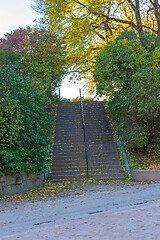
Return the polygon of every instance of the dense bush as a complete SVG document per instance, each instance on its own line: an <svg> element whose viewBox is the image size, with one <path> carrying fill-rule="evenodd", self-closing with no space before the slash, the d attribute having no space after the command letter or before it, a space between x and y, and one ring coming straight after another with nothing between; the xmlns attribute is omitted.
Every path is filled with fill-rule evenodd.
<svg viewBox="0 0 160 240"><path fill-rule="evenodd" d="M50 136L52 133L54 118L53 113L47 110L51 104L48 99L45 92L38 91L27 76L23 74L23 65L20 63L18 54L8 49L2 50L7 52L5 58L7 64L3 61L1 61L0 74L0 135L0 146L1 150L0 155L0 174L10 174L24 172L31 172L42 171L46 165L47 161L47 147L50 141Z"/></svg>
<svg viewBox="0 0 160 240"><path fill-rule="evenodd" d="M105 95L109 98L108 105L108 110L116 126L118 134L125 143L139 152L144 152L145 150L151 142L156 140L160 132L160 103L159 99L160 87L160 39L153 35L146 33L143 36L143 45L142 47L139 37L133 32L125 31L115 40L107 44L99 54L97 60L95 67L94 77L97 84L97 94L101 95Z"/></svg>
<svg viewBox="0 0 160 240"><path fill-rule="evenodd" d="M63 42L55 35L51 35L46 29L31 29L29 28L25 31L21 29L13 32L0 41L0 175L26 172L31 173L44 170L49 160L47 149L52 140L53 131L55 119L55 111L58 99L56 95L53 92L60 84L65 73L65 55L63 49ZM19 41L19 34L21 37L21 41ZM21 35L22 31L26 34Z"/></svg>

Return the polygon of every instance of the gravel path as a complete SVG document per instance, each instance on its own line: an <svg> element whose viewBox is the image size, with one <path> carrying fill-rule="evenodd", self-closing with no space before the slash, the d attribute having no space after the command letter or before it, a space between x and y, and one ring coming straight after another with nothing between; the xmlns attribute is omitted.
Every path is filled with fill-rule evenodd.
<svg viewBox="0 0 160 240"><path fill-rule="evenodd" d="M77 189L74 193L67 193L59 199L49 199L33 202L25 201L27 202L1 203L0 214L0 240L8 239L13 240L17 239L28 240L36 239L41 240L87 240L91 239L98 240L128 240L133 239L144 240L156 240L160 239L160 183L155 184L135 185L89 185L85 186L81 189Z"/></svg>

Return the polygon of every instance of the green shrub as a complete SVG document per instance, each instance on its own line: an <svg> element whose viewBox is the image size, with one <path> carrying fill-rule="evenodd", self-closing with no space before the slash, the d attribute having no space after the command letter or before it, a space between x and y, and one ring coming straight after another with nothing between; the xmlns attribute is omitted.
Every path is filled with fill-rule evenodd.
<svg viewBox="0 0 160 240"><path fill-rule="evenodd" d="M143 42L146 46L142 46L137 35L133 32L125 31L115 40L107 44L99 54L97 60L95 67L94 77L97 84L97 94L109 96L108 106L108 110L112 119L115 124L118 133L122 140L130 147L135 149L139 152L144 152L145 150L151 142L156 140L160 132L160 103L159 99L160 85L160 69L159 65L160 61L160 43L159 38L146 32L143 37Z"/></svg>
<svg viewBox="0 0 160 240"><path fill-rule="evenodd" d="M0 72L0 150L1 148L0 157L0 175L27 172L34 173L32 172L42 171L45 167L48 161L47 152L47 147L51 140L51 136L53 132L53 128L54 116L52 111L51 113L51 103L45 91L39 91L32 82L30 78L23 71L23 66L19 60L19 55L12 50L6 49L6 57L2 59L2 55L4 52L4 48L3 51L0 50L0 59L1 63Z"/></svg>

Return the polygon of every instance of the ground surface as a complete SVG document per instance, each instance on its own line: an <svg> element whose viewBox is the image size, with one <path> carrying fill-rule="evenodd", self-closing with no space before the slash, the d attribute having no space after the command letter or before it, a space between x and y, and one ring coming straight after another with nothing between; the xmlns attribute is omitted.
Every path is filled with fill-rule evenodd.
<svg viewBox="0 0 160 240"><path fill-rule="evenodd" d="M26 200L22 202L18 201L10 202L2 202L0 210L0 240L8 239L13 240L18 239L27 240L35 239L42 240L87 240L91 239L98 240L126 240L130 239L149 240L158 240L160 232L160 183L156 184L134 185L126 185L121 184L117 185L85 185L73 192L67 192L61 195L59 199L49 198L33 201Z"/></svg>

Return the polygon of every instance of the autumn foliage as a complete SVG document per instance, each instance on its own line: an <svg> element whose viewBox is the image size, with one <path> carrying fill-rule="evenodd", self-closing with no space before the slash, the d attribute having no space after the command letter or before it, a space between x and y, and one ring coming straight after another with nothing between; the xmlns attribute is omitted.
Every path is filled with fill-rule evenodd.
<svg viewBox="0 0 160 240"><path fill-rule="evenodd" d="M28 38L29 37L30 27L27 27L27 29L23 28L21 28L11 31L11 33L6 33L3 38L0 39L0 48L3 48L4 46L12 48L16 50L20 50L20 49L23 44L24 40Z"/></svg>
<svg viewBox="0 0 160 240"><path fill-rule="evenodd" d="M53 129L55 121L55 114L54 110L57 103L57 98L54 92L56 88L60 85L62 78L65 73L65 56L60 38L55 35L51 35L47 30L41 29L32 29L29 28L16 30L9 34L6 34L4 38L0 40L0 175L27 172L32 173L37 171L42 172L45 168L49 160L48 144L52 144Z"/></svg>
<svg viewBox="0 0 160 240"><path fill-rule="evenodd" d="M66 44L68 59L72 71L72 68L79 73L85 74L87 72L92 69L97 53L107 42L114 39L125 29L131 30L133 29L137 32L139 36L142 36L144 31L148 30L160 37L160 6L158 0L126 0L122 1L116 0L34 0L35 4L35 9L43 14L44 21L48 26L51 31L56 31L60 32Z"/></svg>

